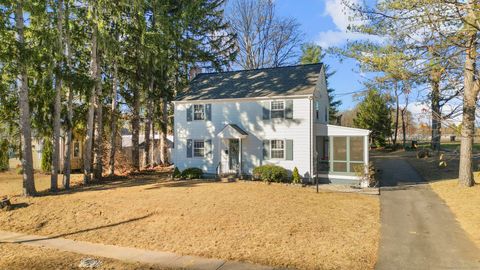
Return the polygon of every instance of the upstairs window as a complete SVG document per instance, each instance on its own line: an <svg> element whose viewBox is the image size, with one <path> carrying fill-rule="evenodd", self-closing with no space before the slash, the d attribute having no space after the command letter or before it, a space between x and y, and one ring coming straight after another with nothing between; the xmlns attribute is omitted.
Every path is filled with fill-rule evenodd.
<svg viewBox="0 0 480 270"><path fill-rule="evenodd" d="M284 118L285 116L285 105L284 101L272 101L271 104L271 118Z"/></svg>
<svg viewBox="0 0 480 270"><path fill-rule="evenodd" d="M284 141L282 140L271 140L271 157L275 159L283 159L284 157L285 148L284 145Z"/></svg>
<svg viewBox="0 0 480 270"><path fill-rule="evenodd" d="M195 104L194 107L194 120L205 120L205 108L203 104Z"/></svg>

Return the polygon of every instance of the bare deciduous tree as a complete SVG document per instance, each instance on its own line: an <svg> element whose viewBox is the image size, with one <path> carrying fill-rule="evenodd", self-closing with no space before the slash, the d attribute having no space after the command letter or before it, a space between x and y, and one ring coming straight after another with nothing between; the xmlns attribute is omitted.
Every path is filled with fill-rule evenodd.
<svg viewBox="0 0 480 270"><path fill-rule="evenodd" d="M275 10L275 3L271 0L235 0L231 5L232 12L229 13L228 18L232 32L237 33L237 40L238 54L236 63L245 69L252 69L268 67L276 67L288 64L297 57L296 47L299 47L302 41L302 35L299 24L294 18L281 18L276 15Z"/></svg>

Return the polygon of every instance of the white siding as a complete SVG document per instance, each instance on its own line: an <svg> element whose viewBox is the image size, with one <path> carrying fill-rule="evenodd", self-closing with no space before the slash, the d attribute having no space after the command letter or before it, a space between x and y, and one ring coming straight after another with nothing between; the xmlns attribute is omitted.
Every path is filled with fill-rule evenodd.
<svg viewBox="0 0 480 270"><path fill-rule="evenodd" d="M309 177L310 159L310 102L307 97L293 99L293 119L280 119L262 120L263 113L261 104L261 100L246 100L214 102L210 101L204 103L212 103L212 121L186 121L187 103L175 103L174 114L174 143L175 147L173 157L174 163L181 170L188 167L198 167L209 173L215 173L220 159L220 149L222 142L216 135L223 129L226 124L236 124L249 134L247 138L242 140L242 150L243 172L251 174L254 167L264 164L277 164L291 171L296 166L301 174L305 177ZM262 141L269 139L284 139L293 140L293 161L281 160L263 160ZM186 158L186 145L187 139L213 139L212 158Z"/></svg>

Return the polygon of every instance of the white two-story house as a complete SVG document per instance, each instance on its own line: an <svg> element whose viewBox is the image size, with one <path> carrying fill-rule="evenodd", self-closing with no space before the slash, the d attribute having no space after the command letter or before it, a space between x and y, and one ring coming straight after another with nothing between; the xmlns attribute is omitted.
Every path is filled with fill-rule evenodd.
<svg viewBox="0 0 480 270"><path fill-rule="evenodd" d="M313 182L314 177L325 183L336 182L355 182L368 162L368 130L329 125L328 120L329 103L325 81L325 72L322 64L294 66L213 73L201 73L192 80L189 88L174 101L174 138L173 163L181 170L190 167L198 167L208 174L226 174L251 175L254 168L266 164L280 165L291 172L296 166L305 180Z"/></svg>

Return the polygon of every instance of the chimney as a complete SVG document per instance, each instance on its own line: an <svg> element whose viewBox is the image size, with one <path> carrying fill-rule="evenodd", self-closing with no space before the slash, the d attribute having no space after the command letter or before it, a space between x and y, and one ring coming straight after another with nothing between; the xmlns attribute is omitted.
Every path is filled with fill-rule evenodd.
<svg viewBox="0 0 480 270"><path fill-rule="evenodd" d="M189 77L190 81L194 79L198 74L202 72L202 69L201 68L196 66L192 66L189 72Z"/></svg>

